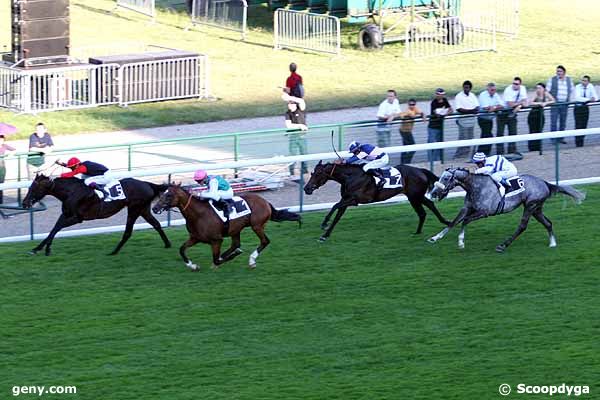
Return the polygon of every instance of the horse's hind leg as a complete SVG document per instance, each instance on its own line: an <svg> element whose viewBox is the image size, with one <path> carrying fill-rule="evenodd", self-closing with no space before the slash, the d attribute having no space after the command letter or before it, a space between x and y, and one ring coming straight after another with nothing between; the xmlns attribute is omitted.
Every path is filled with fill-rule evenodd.
<svg viewBox="0 0 600 400"><path fill-rule="evenodd" d="M183 243L179 250L180 255L184 261L187 267L189 268L193 271L197 271L199 270L199 266L195 264L188 258L186 254L186 250L190 247L196 244L198 241L196 238L190 237L187 241Z"/></svg>
<svg viewBox="0 0 600 400"><path fill-rule="evenodd" d="M450 224L450 223L451 222L444 218L435 205L431 200L425 197L422 197L422 202L425 206L431 210L441 223L447 226Z"/></svg>
<svg viewBox="0 0 600 400"><path fill-rule="evenodd" d="M126 224L126 228L120 241L116 247L109 255L116 255L131 236L133 230L133 226L135 222L139 216L139 212L133 212L132 210L128 210L127 220Z"/></svg>
<svg viewBox="0 0 600 400"><path fill-rule="evenodd" d="M553 248L557 246L556 238L554 234L553 229L552 222L544 215L541 206L533 215L535 219L543 225L547 229L549 236L549 247Z"/></svg>
<svg viewBox="0 0 600 400"><path fill-rule="evenodd" d="M159 221L153 216L150 210L150 204L141 212L141 215L159 234L164 243L166 249L171 247L171 243L165 233L161 226Z"/></svg>
<svg viewBox="0 0 600 400"><path fill-rule="evenodd" d="M496 252L501 252L505 251L508 246L523 232L526 230L529 220L532 214L532 209L525 207L520 223L515 232L511 237L507 239L501 244L496 247Z"/></svg>
<svg viewBox="0 0 600 400"><path fill-rule="evenodd" d="M221 248L223 240L221 239L219 240L215 240L211 242L211 248L212 252L213 264L212 269L216 269L222 264L227 261L221 257Z"/></svg>
<svg viewBox="0 0 600 400"><path fill-rule="evenodd" d="M423 207L423 206L417 199L409 198L409 201L411 205L417 214L419 218L419 221L417 229L415 233L413 234L420 234L426 218L426 212Z"/></svg>
<svg viewBox="0 0 600 400"><path fill-rule="evenodd" d="M257 259L261 252L268 246L270 242L269 238L265 234L264 230L265 224L258 226L252 226L253 230L260 239L260 244L252 253L249 258L249 268L255 268Z"/></svg>
<svg viewBox="0 0 600 400"><path fill-rule="evenodd" d="M222 258L224 262L229 261L233 259L243 252L242 251L240 247L241 244L240 233L239 231L238 233L234 234L231 235L232 241L230 248L221 254L220 258Z"/></svg>

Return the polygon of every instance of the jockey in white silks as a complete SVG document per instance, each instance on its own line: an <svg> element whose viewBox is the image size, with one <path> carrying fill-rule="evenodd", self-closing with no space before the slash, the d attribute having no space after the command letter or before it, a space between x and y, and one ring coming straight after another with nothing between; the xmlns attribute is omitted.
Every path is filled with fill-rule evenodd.
<svg viewBox="0 0 600 400"><path fill-rule="evenodd" d="M473 161L477 166L478 168L475 173L485 174L490 175L493 180L498 184L501 196L504 196L506 187L508 187L507 180L518 175L518 171L514 164L501 155L496 155L488 157L482 152L478 152L473 155Z"/></svg>

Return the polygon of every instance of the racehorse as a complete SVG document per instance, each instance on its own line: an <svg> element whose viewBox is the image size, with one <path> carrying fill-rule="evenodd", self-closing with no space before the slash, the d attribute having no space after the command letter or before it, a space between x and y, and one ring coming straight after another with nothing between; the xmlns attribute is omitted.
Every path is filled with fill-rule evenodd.
<svg viewBox="0 0 600 400"><path fill-rule="evenodd" d="M35 254L45 246L45 254L50 256L52 242L56 234L62 229L87 220L104 219L113 215L127 206L127 219L126 228L120 241L110 255L116 255L131 236L134 224L138 217L142 216L160 235L167 249L171 245L160 224L152 214L150 208L152 200L168 187L165 185L161 185L129 178L120 181L126 199L105 202L96 195L93 189L85 185L82 179L74 178L51 178L39 173L33 181L23 201L24 208L30 208L47 195L52 195L62 202L62 212L50 233L40 244L30 251L31 255Z"/></svg>
<svg viewBox="0 0 600 400"><path fill-rule="evenodd" d="M260 244L252 253L249 258L249 268L255 268L257 259L261 252L269 245L270 241L265 232L265 226L270 219L276 222L289 221L298 221L301 225L301 215L284 210L277 210L267 201L258 195L251 193L245 193L240 195L247 203L252 213L224 223L214 211L208 201L199 199L189 193L180 185L171 184L161 196L152 209L156 213L175 207L179 209L186 221L186 227L189 233L189 238L180 248L179 252L187 267L194 271L198 271L199 267L190 260L185 253L187 249L199 242L206 243L211 245L213 261L213 269L233 259L242 253L240 235L241 231L249 225L260 239ZM223 240L227 235L233 239L230 248L221 254L221 248Z"/></svg>
<svg viewBox="0 0 600 400"><path fill-rule="evenodd" d="M466 192L463 208L449 226L427 241L434 243L444 237L456 224L463 223L458 238L458 248L464 248L465 226L476 220L487 217L511 212L521 205L525 206L519 226L514 234L496 247L496 251L503 252L527 227L531 215L547 229L549 237L549 247L557 247L556 238L552 227L552 223L543 213L544 202L552 195L560 193L570 196L579 204L586 198L584 194L567 185L554 185L540 178L529 175L521 175L523 190L509 197L502 198L496 184L489 175L471 173L463 168L449 168L441 176L431 195L443 199L454 186L461 186Z"/></svg>
<svg viewBox="0 0 600 400"><path fill-rule="evenodd" d="M378 189L372 176L364 172L361 165L340 163L323 163L319 161L304 188L305 194L310 195L329 180L333 180L341 184L341 199L332 208L323 220L321 227L326 232L318 239L322 242L328 238L336 225L345 212L348 206L354 206L386 200L401 193L405 194L420 219L415 234L420 234L427 215L423 205L430 209L442 224L448 225L449 221L444 218L437 209L432 201L425 196L439 178L429 170L405 165L399 165L394 167L400 171L402 178L402 186L394 189ZM336 210L337 212L331 225L328 225L330 218Z"/></svg>

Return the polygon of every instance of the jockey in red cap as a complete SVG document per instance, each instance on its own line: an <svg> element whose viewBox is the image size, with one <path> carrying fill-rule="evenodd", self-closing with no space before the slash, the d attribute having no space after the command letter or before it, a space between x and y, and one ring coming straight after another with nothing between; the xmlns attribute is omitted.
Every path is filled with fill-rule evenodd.
<svg viewBox="0 0 600 400"><path fill-rule="evenodd" d="M110 196L103 187L115 179L110 176L110 170L103 165L92 161L85 161L81 162L77 157L71 157L66 164L62 163L57 160L56 163L57 164L72 170L60 175L61 178L70 178L80 174L84 177L84 183L93 189L96 189L102 192L106 201L110 201Z"/></svg>

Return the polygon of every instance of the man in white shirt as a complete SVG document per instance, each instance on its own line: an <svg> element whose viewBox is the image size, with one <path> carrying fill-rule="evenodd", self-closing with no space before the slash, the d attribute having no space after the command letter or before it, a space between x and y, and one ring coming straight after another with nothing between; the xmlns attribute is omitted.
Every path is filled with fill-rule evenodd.
<svg viewBox="0 0 600 400"><path fill-rule="evenodd" d="M377 127L377 147L386 147L390 146L391 128L389 124L396 118L401 111L397 95L395 90L391 89L387 91L387 97L379 106L377 113L377 118L378 122Z"/></svg>
<svg viewBox="0 0 600 400"><path fill-rule="evenodd" d="M493 127L493 122L496 116L496 112L504 108L505 104L498 94L495 83L491 82L487 84L487 88L485 91L481 92L478 99L480 103L478 121L481 131L481 138L486 138L493 137L492 131ZM478 152L483 152L487 154L491 152L491 144L485 144L478 147Z"/></svg>
<svg viewBox="0 0 600 400"><path fill-rule="evenodd" d="M497 137L504 136L504 127L508 127L508 136L517 135L517 113L522 107L527 105L527 92L520 77L515 77L511 85L505 88L503 95L503 99L506 105L506 109L501 112L498 117L498 130ZM508 152L520 156L521 154L517 152L516 143L513 142L508 144ZM497 154L504 154L504 144L497 144Z"/></svg>
<svg viewBox="0 0 600 400"><path fill-rule="evenodd" d="M598 96L589 76L588 75L584 75L581 80L580 84L576 85L574 99L577 103L574 107L575 129L586 129L588 124L589 116L589 108L588 103L598 101ZM575 136L575 142L577 147L583 147L585 135Z"/></svg>
<svg viewBox="0 0 600 400"><path fill-rule="evenodd" d="M455 109L462 117L455 119L458 126L458 140L466 140L473 139L474 135L475 118L474 114L478 113L479 103L477 96L471 92L472 88L472 83L468 79L462 83L463 90L455 95ZM454 156L455 159L464 158L470 158L472 154L470 146L464 146L462 147L458 147Z"/></svg>

